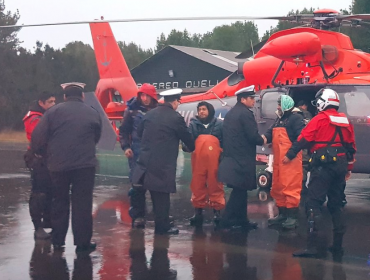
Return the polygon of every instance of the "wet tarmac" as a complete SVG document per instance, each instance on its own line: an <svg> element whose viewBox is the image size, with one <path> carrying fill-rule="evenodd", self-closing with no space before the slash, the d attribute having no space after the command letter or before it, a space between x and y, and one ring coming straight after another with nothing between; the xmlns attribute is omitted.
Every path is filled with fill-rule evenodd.
<svg viewBox="0 0 370 280"><path fill-rule="evenodd" d="M181 233L177 236L155 236L151 211L151 200L147 199L149 218L146 230L131 230L128 213L128 193L127 165L125 159L113 153L101 154L99 158L101 163L94 193L94 239L98 244L97 250L89 255L76 255L74 251L72 232L68 232L65 253L53 252L50 242L33 241L33 230L28 211L28 200L30 188L29 175L22 161L24 145L0 143L0 280L49 279L55 280L62 279L100 279L104 280L127 279L194 279L198 280L229 279L266 279L283 280L366 279L370 279L370 199L370 180L368 175L356 174L348 183L346 192L348 203L345 209L348 220L348 229L344 239L345 253L341 261L333 261L330 252L321 259L296 259L291 257L292 252L305 245L306 227L302 210L300 220L301 228L290 232L267 228L267 219L274 215L275 208L270 198L261 202L257 191L250 192L248 210L250 219L259 222L259 229L250 232L223 234L214 230L211 220L211 210L206 211L207 219L202 231L196 231L188 225L187 219L193 214L190 198L189 183L191 174L188 156L180 153L178 163L178 192L171 196L171 212ZM323 217L327 233L326 243L331 244L331 220L326 210Z"/></svg>

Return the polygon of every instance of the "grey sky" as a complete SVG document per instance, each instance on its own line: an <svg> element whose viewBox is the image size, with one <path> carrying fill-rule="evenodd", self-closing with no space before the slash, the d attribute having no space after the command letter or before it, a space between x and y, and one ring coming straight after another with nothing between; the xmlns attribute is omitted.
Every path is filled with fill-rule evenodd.
<svg viewBox="0 0 370 280"><path fill-rule="evenodd" d="M21 16L20 24L40 23L93 20L104 16L105 19L134 18L216 16L285 16L291 9L300 10L306 7L339 9L348 9L352 0L312 0L308 1L288 0L257 0L253 1L231 0L224 1L216 0L189 0L185 1L167 0L106 0L102 1L92 0L65 0L61 1L51 0L5 0L6 9L14 12L18 8ZM123 23L115 23L111 25L117 41L135 42L145 48L154 48L158 37L163 31L167 36L172 29L182 30L186 29L191 33L204 33L212 30L215 26L232 23L229 21L207 21L195 22L184 21L180 22ZM37 27L23 28L19 33L19 37L23 42L23 46L29 49L33 48L37 40L44 42L55 48L60 48L73 41L80 41L92 45L91 35L88 25L69 25L65 26ZM277 21L260 20L256 21L260 36L271 26L275 26Z"/></svg>

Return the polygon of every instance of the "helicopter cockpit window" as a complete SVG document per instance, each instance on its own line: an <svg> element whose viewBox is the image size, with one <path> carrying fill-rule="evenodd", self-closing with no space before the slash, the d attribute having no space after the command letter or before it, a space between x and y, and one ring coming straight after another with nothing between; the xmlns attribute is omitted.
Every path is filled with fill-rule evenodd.
<svg viewBox="0 0 370 280"><path fill-rule="evenodd" d="M119 92L118 91L114 91L112 95L112 102L117 102L121 103L122 102L122 98Z"/></svg>
<svg viewBox="0 0 370 280"><path fill-rule="evenodd" d="M276 113L275 113L277 109L277 101L279 97L282 93L280 92L266 92L262 97L261 115L263 118L274 119L277 117Z"/></svg>
<svg viewBox="0 0 370 280"><path fill-rule="evenodd" d="M344 93L344 98L347 111L347 114L351 117L357 117L368 116L370 113L370 100L369 95L364 92L358 91L354 92L350 92Z"/></svg>

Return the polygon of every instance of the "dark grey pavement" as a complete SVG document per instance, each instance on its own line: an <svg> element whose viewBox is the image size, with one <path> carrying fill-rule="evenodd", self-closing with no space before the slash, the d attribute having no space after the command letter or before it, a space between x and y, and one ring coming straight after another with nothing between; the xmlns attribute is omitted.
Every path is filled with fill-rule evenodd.
<svg viewBox="0 0 370 280"><path fill-rule="evenodd" d="M367 264L370 251L370 180L368 175L357 174L349 181L346 192L348 203L345 209L348 219L348 229L344 239L345 254L341 263L333 262L330 252L324 259L296 259L291 257L291 253L305 244L306 228L302 210L301 217L301 227L296 231L289 232L267 228L267 219L273 215L275 210L271 200L259 201L257 192L250 192L248 211L250 219L259 222L259 229L246 233L223 234L214 231L211 221L212 212L207 210L207 222L200 233L188 226L187 220L193 213L188 184L190 180L190 170L189 157L181 153L178 162L178 192L171 196L171 213L175 218L180 231L179 236L153 236L153 223L149 221L144 231L130 229L128 213L128 193L127 164L123 158L113 153L100 156L101 168L97 177L94 195L94 238L98 244L98 249L89 256L84 255L77 257L74 251L71 229L67 236L65 253L54 252L49 242L34 242L33 231L28 211L28 200L30 188L29 175L22 160L24 145L0 143L0 280L49 279L102 279L106 280L125 279L193 279L199 280L228 279L258 279L291 280L310 279L320 280L333 279L370 279L370 268ZM331 221L327 211L324 211L324 222L328 235L327 244L331 242ZM151 213L151 202L148 196L148 209Z"/></svg>

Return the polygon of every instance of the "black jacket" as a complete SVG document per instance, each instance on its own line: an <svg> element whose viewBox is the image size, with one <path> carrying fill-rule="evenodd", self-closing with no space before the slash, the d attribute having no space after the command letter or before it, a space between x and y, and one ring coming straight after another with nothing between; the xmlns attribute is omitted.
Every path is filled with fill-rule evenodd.
<svg viewBox="0 0 370 280"><path fill-rule="evenodd" d="M189 126L189 131L192 135L195 141L199 135L204 134L208 134L217 137L220 142L221 148L223 144L222 139L222 129L223 121L215 118L213 118L206 128L202 122L197 117L191 119Z"/></svg>
<svg viewBox="0 0 370 280"><path fill-rule="evenodd" d="M226 115L223 124L223 157L219 166L218 177L219 181L235 187L247 190L251 190L256 188L256 145L263 145L263 139L258 132L257 125L253 112L244 105L238 102Z"/></svg>
<svg viewBox="0 0 370 280"><path fill-rule="evenodd" d="M273 129L277 127L285 127L289 138L292 143L296 142L298 137L305 126L305 122L302 111L297 108L294 108L293 110L289 112L285 112L281 118L278 117L271 127L269 128L265 134L268 143L272 142ZM290 149L287 153L287 157L291 159L293 159L292 152Z"/></svg>
<svg viewBox="0 0 370 280"><path fill-rule="evenodd" d="M176 193L176 173L177 159L179 148L179 141L182 140L189 150L194 151L194 141L191 135L188 131L184 118L177 112L172 107L168 102L164 104L159 104L157 108L150 110L145 116L139 126L137 132L139 137L142 137L141 141L140 154L137 164L133 173L132 184L143 184L144 189L167 193Z"/></svg>
<svg viewBox="0 0 370 280"><path fill-rule="evenodd" d="M85 104L80 98L70 98L65 102L54 106L48 109L32 133L31 144L33 151L40 154L46 153L47 164L50 171L55 172L65 171L96 166L97 162L96 155L96 145L100 139L102 126L99 113L95 109Z"/></svg>
<svg viewBox="0 0 370 280"><path fill-rule="evenodd" d="M127 107L124 113L123 117L123 121L119 129L119 135L121 147L124 150L131 148L135 154L139 154L138 148L140 144L140 139L137 134L137 129L142 119L148 110L149 108L141 105L137 98L138 97L134 97L127 102Z"/></svg>

